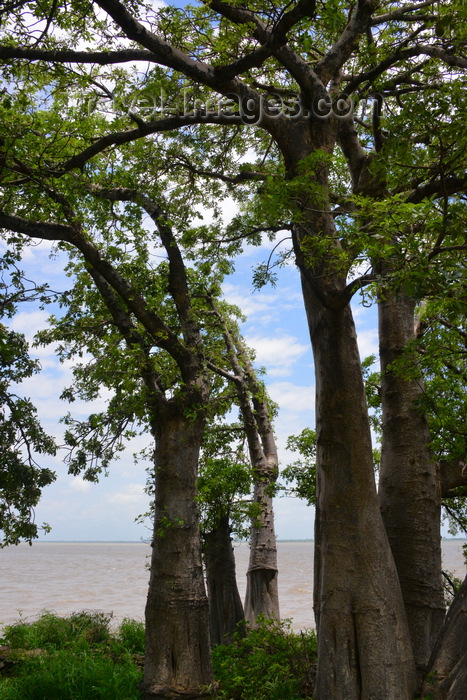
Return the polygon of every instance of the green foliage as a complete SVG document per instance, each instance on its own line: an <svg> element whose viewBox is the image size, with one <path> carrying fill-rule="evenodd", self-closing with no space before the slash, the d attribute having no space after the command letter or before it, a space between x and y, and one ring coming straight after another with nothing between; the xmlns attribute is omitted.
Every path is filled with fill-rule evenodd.
<svg viewBox="0 0 467 700"><path fill-rule="evenodd" d="M133 620L129 618L124 618L121 623L116 634L116 638L119 644L130 653L135 654L143 654L145 647L145 630L144 623L141 621Z"/></svg>
<svg viewBox="0 0 467 700"><path fill-rule="evenodd" d="M250 519L257 514L257 506L247 497L251 494L253 474L250 461L245 453L245 436L243 426L239 423L214 423L207 426L205 431L199 465L198 492L202 532L209 532L215 528L223 517L228 516L234 536L239 540L248 537Z"/></svg>
<svg viewBox="0 0 467 700"><path fill-rule="evenodd" d="M455 576L450 572L443 571L443 583L444 597L446 608L449 608L460 588L462 584L462 580Z"/></svg>
<svg viewBox="0 0 467 700"><path fill-rule="evenodd" d="M23 335L10 331L0 323L0 446L2 453L0 468L0 529L2 539L0 547L18 543L22 540L30 542L38 536L39 527L34 521L34 507L38 503L43 488L55 480L55 473L48 468L40 466L36 460L38 455L54 455L56 450L54 440L44 432L37 417L37 411L29 399L17 395L14 385L39 371L38 363L30 358L28 351L28 345ZM48 525L44 523L41 529L48 530Z"/></svg>
<svg viewBox="0 0 467 700"><path fill-rule="evenodd" d="M44 612L38 620L30 623L21 620L17 623L4 627L2 642L15 649L33 649L38 648L50 650L62 650L79 642L91 646L109 642L110 638L109 625L112 615L97 611L82 611L66 617L61 617L51 612Z"/></svg>
<svg viewBox="0 0 467 700"><path fill-rule="evenodd" d="M288 437L286 445L287 449L299 453L301 458L288 465L282 472L282 476L287 484L294 484L285 491L289 495L294 495L307 501L308 505L313 505L316 501L316 435L315 431L305 427L297 437L293 435Z"/></svg>
<svg viewBox="0 0 467 700"><path fill-rule="evenodd" d="M66 649L46 656L41 655L33 659L27 659L21 662L21 673L16 677L6 678L0 681L0 700L113 700L120 698L127 700L139 700L140 694L137 685L142 675L130 657L115 660L105 655L100 656L87 650Z"/></svg>
<svg viewBox="0 0 467 700"><path fill-rule="evenodd" d="M215 679L220 684L217 696L220 700L297 700L311 698L314 679L313 666L316 661L316 636L312 630L298 634L291 632L287 624L263 619L257 628L250 630L246 636L238 636L232 645L225 646L219 645L213 649L213 662Z"/></svg>
<svg viewBox="0 0 467 700"><path fill-rule="evenodd" d="M37 621L30 623L22 621L4 628L1 644L11 646L17 652L12 652L12 658L17 660L9 677L0 677L0 700L86 700L90 699L109 700L120 698L127 700L137 699L140 695L137 686L142 674L134 662L133 653L142 651L144 634L141 623L125 619L115 636L108 630L112 615L99 612L79 612L62 619L52 613L44 613ZM43 650L29 657L24 651Z"/></svg>
<svg viewBox="0 0 467 700"><path fill-rule="evenodd" d="M16 663L8 676L0 676L0 700L116 700L131 700L139 698L138 683L141 678L141 670L136 666L134 656L144 653L144 624L134 620L124 619L115 634L108 630L112 614L85 611L62 618L50 612L45 613L37 620L30 623L22 621L4 628L0 644L11 647ZM250 630L246 637L239 635L231 646L217 646L213 651L213 662L216 680L219 684L218 698L226 700L307 700L312 696L316 658L316 637L313 631L292 633L288 624L270 620L260 620L259 627ZM29 657L27 651L35 651Z"/></svg>
<svg viewBox="0 0 467 700"><path fill-rule="evenodd" d="M381 456L380 444L382 435L382 418L381 395L381 376L379 371L371 371L376 361L376 357L372 355L362 360L362 372L365 385L365 390L366 398L369 409L369 418L374 437L376 441L376 445L373 449L373 455L375 467L379 468Z"/></svg>

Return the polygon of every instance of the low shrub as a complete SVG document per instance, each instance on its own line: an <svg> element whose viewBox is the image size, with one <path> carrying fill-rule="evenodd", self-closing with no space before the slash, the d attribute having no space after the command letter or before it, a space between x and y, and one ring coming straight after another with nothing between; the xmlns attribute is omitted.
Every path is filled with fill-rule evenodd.
<svg viewBox="0 0 467 700"><path fill-rule="evenodd" d="M49 650L63 649L78 643L94 645L108 642L110 637L109 624L113 613L108 614L98 611L85 611L74 613L67 617L59 617L54 612L45 611L38 619L32 622L21 620L14 624L5 627L0 644L7 645L14 649L32 649L39 648Z"/></svg>
<svg viewBox="0 0 467 700"><path fill-rule="evenodd" d="M144 626L142 622L124 619L115 634L109 631L111 616L103 613L83 611L63 618L47 611L35 622L20 621L4 628L0 645L11 647L13 660L8 675L0 676L0 700L117 700L139 700L140 693L137 687L143 673L136 663L144 652ZM316 639L313 630L297 634L290 631L290 624L262 619L257 627L237 636L233 644L226 646L217 646L213 651L214 673L219 689L213 696L221 700L311 700L316 659ZM39 649L43 651L34 654L26 652Z"/></svg>
<svg viewBox="0 0 467 700"><path fill-rule="evenodd" d="M134 620L125 617L119 627L116 637L118 644L122 646L127 651L134 654L144 654L145 646L145 627L143 622Z"/></svg>
<svg viewBox="0 0 467 700"><path fill-rule="evenodd" d="M219 645L213 649L213 662L215 679L219 684L217 697L222 700L305 700L311 698L314 684L316 657L316 639L314 631L308 631L298 634L291 632L289 622L260 619L258 627L250 630L246 636L238 635L233 644L226 646Z"/></svg>

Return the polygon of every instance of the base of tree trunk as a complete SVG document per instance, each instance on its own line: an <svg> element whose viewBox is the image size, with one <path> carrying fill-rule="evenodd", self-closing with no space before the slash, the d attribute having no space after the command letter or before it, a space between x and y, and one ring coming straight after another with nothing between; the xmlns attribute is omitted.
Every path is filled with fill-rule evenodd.
<svg viewBox="0 0 467 700"><path fill-rule="evenodd" d="M239 632L245 620L242 602L237 588L235 558L231 538L229 517L226 515L219 519L217 526L210 532L204 534L204 557L206 572L206 580L208 591L211 646L233 643L235 631Z"/></svg>
<svg viewBox="0 0 467 700"><path fill-rule="evenodd" d="M193 689L188 689L184 691L179 688L178 689L160 686L149 690L144 689L140 687L142 692L141 696L142 700L212 700L214 687L209 688L209 690L205 688Z"/></svg>
<svg viewBox="0 0 467 700"><path fill-rule="evenodd" d="M467 576L457 593L447 613L444 624L433 651L428 670L428 674L422 689L422 696L426 695L434 700L464 700L467 696Z"/></svg>

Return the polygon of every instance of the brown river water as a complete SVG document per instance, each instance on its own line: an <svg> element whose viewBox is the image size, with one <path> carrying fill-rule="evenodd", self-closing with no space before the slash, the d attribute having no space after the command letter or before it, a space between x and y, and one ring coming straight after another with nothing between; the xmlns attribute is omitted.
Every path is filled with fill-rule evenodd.
<svg viewBox="0 0 467 700"><path fill-rule="evenodd" d="M148 579L149 545L141 543L101 543L37 542L31 547L25 544L0 550L0 628L21 618L32 620L42 611L49 610L61 615L84 610L113 611L115 623L119 623L124 617L143 619ZM282 618L292 618L292 629L298 630L314 626L312 605L313 565L313 542L309 541L278 542L279 589ZM442 540L443 568L461 579L467 574L461 550L465 540ZM245 591L245 578L249 551L247 543L235 544L238 584L243 599Z"/></svg>

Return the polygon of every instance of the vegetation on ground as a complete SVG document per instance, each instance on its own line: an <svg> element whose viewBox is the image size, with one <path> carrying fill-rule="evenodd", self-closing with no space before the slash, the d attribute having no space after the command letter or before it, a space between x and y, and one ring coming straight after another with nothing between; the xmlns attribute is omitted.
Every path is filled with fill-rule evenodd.
<svg viewBox="0 0 467 700"><path fill-rule="evenodd" d="M144 651L144 623L125 618L115 632L111 630L112 615L97 611L82 611L62 618L51 612L45 612L33 623L21 619L16 623L5 627L0 642L0 648L9 647L2 657L8 659L1 668L2 659L0 651L0 700L131 700L140 698L138 687L142 674L141 662ZM258 628L251 630L246 637L240 636L229 646L216 646L213 651L213 664L218 688L216 697L222 700L289 700L310 699L316 660L316 641L314 630L297 634L291 631L288 624L264 619Z"/></svg>
<svg viewBox="0 0 467 700"><path fill-rule="evenodd" d="M137 686L143 674L135 655L144 652L144 627L142 622L124 619L115 634L110 631L111 614L83 611L64 618L47 611L35 622L20 621L4 628L0 646L9 646L8 661L5 665L6 675L0 676L0 700L116 700L136 700L141 696Z"/></svg>
<svg viewBox="0 0 467 700"><path fill-rule="evenodd" d="M303 631L299 634L292 632L288 623L262 619L258 627L251 630L247 636L239 635L233 643L225 646L219 645L213 649L213 665L215 678L219 685L216 697L222 700L288 700L311 699L316 667L316 636L313 630Z"/></svg>

